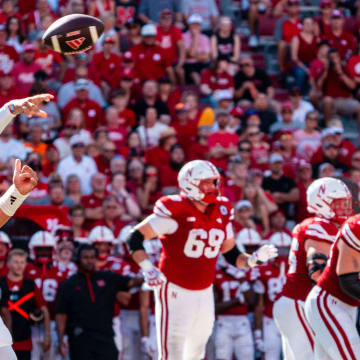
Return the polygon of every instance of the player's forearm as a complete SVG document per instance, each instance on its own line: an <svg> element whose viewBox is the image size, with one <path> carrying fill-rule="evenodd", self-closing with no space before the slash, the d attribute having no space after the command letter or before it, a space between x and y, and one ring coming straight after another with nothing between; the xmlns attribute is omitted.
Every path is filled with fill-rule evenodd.
<svg viewBox="0 0 360 360"><path fill-rule="evenodd" d="M59 343L61 343L62 342L65 335L65 332L67 320L67 315L65 314L56 314L56 329L58 337Z"/></svg>
<svg viewBox="0 0 360 360"><path fill-rule="evenodd" d="M0 229L3 225L7 224L6 223L10 218L10 216L6 215L1 209L0 212Z"/></svg>
<svg viewBox="0 0 360 360"><path fill-rule="evenodd" d="M48 310L46 306L42 306L41 309L43 313L44 317L44 322L45 338L50 340L51 338L50 321L50 315Z"/></svg>
<svg viewBox="0 0 360 360"><path fill-rule="evenodd" d="M11 113L10 109L11 105L11 102L9 102L5 104L0 108L0 135L7 126L13 119L16 115Z"/></svg>

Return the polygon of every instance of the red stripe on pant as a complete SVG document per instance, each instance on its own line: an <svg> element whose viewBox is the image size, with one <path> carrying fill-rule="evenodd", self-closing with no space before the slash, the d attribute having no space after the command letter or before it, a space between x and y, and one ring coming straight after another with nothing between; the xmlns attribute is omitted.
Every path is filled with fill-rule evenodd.
<svg viewBox="0 0 360 360"><path fill-rule="evenodd" d="M307 326L306 320L303 316L301 312L301 310L297 301L298 300L294 300L295 302L295 306L298 318L299 318L302 325L304 329L310 344L312 349L314 349L314 341L311 333L308 327Z"/></svg>
<svg viewBox="0 0 360 360"><path fill-rule="evenodd" d="M167 345L168 320L168 311L167 298L168 282L167 282L165 283L164 283L160 290L161 315L160 335L161 337L161 358L162 360L166 360L168 356ZM162 291L164 291L164 293L162 296Z"/></svg>
<svg viewBox="0 0 360 360"><path fill-rule="evenodd" d="M335 317L331 312L329 308L327 303L329 294L327 292L324 298L324 304L325 310L330 318L332 320L343 339L346 347L350 355L352 360L356 360L356 358L352 348L349 340L346 334L341 326Z"/></svg>
<svg viewBox="0 0 360 360"><path fill-rule="evenodd" d="M317 306L320 316L329 332L336 344L340 354L341 354L343 360L347 360L348 359L343 349L337 336L326 318L326 317L322 309L320 302L321 298L320 300L321 295L324 293L324 290L321 290L317 297Z"/></svg>

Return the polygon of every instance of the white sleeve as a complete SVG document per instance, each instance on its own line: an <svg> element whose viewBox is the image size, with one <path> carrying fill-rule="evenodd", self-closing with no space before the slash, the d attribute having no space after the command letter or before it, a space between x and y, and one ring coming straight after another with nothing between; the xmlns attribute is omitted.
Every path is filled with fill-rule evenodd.
<svg viewBox="0 0 360 360"><path fill-rule="evenodd" d="M175 233L178 228L178 223L173 219L169 217L165 217L159 216L155 214L153 214L149 216L148 220L150 225L154 231L154 232L158 234L158 235L171 234Z"/></svg>
<svg viewBox="0 0 360 360"><path fill-rule="evenodd" d="M229 222L226 227L226 239L234 239L235 237L232 224L233 223Z"/></svg>
<svg viewBox="0 0 360 360"><path fill-rule="evenodd" d="M3 131L15 116L12 114L11 113L8 107L8 104L10 103L5 103L0 109L0 135Z"/></svg>

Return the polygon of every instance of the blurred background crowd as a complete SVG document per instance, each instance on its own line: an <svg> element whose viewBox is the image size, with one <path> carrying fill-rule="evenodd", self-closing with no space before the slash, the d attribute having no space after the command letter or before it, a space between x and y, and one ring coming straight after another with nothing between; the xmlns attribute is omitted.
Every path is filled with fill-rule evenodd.
<svg viewBox="0 0 360 360"><path fill-rule="evenodd" d="M121 246L121 230L151 213L155 202L161 195L178 194L177 173L185 162L195 159L209 159L222 173L222 194L228 197L235 208L234 228L239 244L257 246L277 232L288 234L296 224L308 216L306 208L306 189L316 177L335 176L344 179L353 193L355 210L358 208L358 186L360 182L360 151L358 147L360 112L360 1L351 0L58 0L0 0L0 106L13 99L48 92L54 95L54 100L43 105L47 118L20 116L0 134L0 191L4 192L10 186L15 158L19 158L37 171L39 183L15 216L3 229L11 238L13 246L26 248L30 236L37 230L53 231L60 225L71 227L76 244L85 243L92 228L99 225L108 227L114 235L113 245ZM85 53L64 56L45 47L40 38L54 20L71 13L89 14L103 20L106 29L94 48Z"/></svg>

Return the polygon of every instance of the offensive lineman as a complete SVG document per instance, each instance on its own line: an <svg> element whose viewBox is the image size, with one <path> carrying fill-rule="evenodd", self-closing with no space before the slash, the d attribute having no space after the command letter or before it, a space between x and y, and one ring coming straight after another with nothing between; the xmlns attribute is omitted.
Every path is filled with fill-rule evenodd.
<svg viewBox="0 0 360 360"><path fill-rule="evenodd" d="M360 265L360 215L356 215L349 218L342 227L336 240L332 247L329 261L317 284L308 295L305 305L305 312L309 322L315 332L314 347L314 360L360 360L360 339L356 327L357 309L360 305L360 283L359 279Z"/></svg>
<svg viewBox="0 0 360 360"><path fill-rule="evenodd" d="M228 199L219 196L220 174L211 162L200 160L194 160L184 165L177 176L181 195L165 196L156 201L153 214L134 227L127 240L130 253L143 271L146 283L155 289L155 311L159 359L166 360L198 360L204 357L206 343L212 331L214 320L214 301L212 285L214 279L217 257L221 251L228 263L240 268L253 267L277 256L277 249L271 245L264 245L251 255L241 253L236 246L232 226L233 210ZM144 249L143 240L158 237L163 245L159 269L153 265Z"/></svg>
<svg viewBox="0 0 360 360"><path fill-rule="evenodd" d="M0 227L2 227L16 211L27 197L30 192L36 187L38 179L36 173L27 165L21 167L21 162L18 158L15 162L15 166L13 178L13 183L10 187L0 199ZM0 109L0 134L16 115L20 114L24 114L28 116L38 116L43 117L47 114L38 107L44 101L48 102L54 97L49 94L43 94L23 99L14 100L7 103ZM0 359L5 360L16 360L16 355L11 347L12 341L10 333L0 317Z"/></svg>
<svg viewBox="0 0 360 360"><path fill-rule="evenodd" d="M340 180L333 178L322 178L314 181L307 190L307 197L308 211L315 214L315 217L308 218L294 228L292 235L292 241L289 258L289 267L285 284L281 296L275 303L273 309L274 319L282 337L282 346L285 360L300 360L313 358L313 347L314 343L313 332L305 316L304 303L311 289L325 267L330 248L334 242L340 225L352 214L352 197L346 185Z"/></svg>

